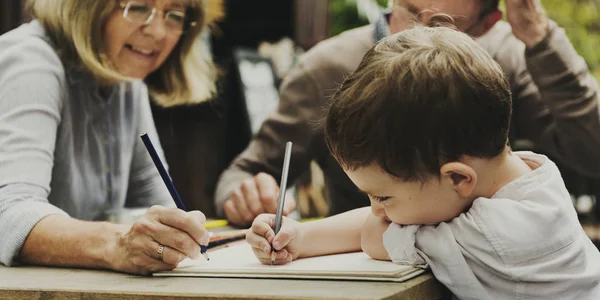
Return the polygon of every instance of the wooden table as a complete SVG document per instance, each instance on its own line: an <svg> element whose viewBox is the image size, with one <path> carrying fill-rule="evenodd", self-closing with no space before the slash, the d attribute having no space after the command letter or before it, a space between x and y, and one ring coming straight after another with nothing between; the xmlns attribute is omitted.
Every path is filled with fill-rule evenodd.
<svg viewBox="0 0 600 300"><path fill-rule="evenodd" d="M450 299L448 290L428 272L403 283L377 282L308 280L244 279L173 277L150 277L125 274L110 271L79 269L24 266L16 267L5 267L0 265L0 299L53 299L83 299L87 300L100 299L125 299L129 300L146 299L423 299ZM225 226L209 230L215 232L231 231L235 228Z"/></svg>
<svg viewBox="0 0 600 300"><path fill-rule="evenodd" d="M36 267L0 267L0 299L162 299L191 299L195 298L208 299L447 299L448 292L430 273L424 274L404 283L364 282L350 281L283 280L248 279L193 278L173 277L151 277L137 276L107 271L76 269Z"/></svg>

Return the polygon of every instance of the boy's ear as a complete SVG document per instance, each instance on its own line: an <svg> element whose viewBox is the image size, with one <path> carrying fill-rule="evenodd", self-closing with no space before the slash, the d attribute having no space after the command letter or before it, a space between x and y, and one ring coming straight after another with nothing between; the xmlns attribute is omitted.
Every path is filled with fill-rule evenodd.
<svg viewBox="0 0 600 300"><path fill-rule="evenodd" d="M477 175L474 169L467 165L463 163L457 162L451 162L445 164L441 166L440 171L443 180L447 180L451 184L452 184L456 192L462 197L466 198L470 196L474 191L476 187L477 183Z"/></svg>
<svg viewBox="0 0 600 300"><path fill-rule="evenodd" d="M503 15L502 10L501 12L498 8L496 10L486 15L483 20L484 32L486 32L492 28L496 23L502 19Z"/></svg>

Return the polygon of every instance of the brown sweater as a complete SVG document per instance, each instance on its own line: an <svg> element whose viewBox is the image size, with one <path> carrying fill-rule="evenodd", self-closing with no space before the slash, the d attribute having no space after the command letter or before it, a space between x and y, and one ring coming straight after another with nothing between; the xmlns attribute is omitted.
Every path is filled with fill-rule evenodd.
<svg viewBox="0 0 600 300"><path fill-rule="evenodd" d="M512 145L530 145L530 149L544 153L584 174L595 176L600 176L600 117L598 87L596 80L589 74L586 63L576 52L567 37L564 30L553 23L551 31L545 40L532 49L525 49L525 45L514 36L508 23L500 22L478 41L502 67L508 77L513 95L513 122L511 137ZM320 43L305 54L281 85L279 107L265 122L246 150L237 157L229 168L221 175L215 197L217 213L223 217L223 203L243 180L263 171L279 179L284 153L285 141L291 140L294 144L288 182L292 182L308 169L311 160L316 160L324 172L332 215L355 208L370 205L367 197L359 192L330 154L324 142L323 131L320 122L324 117L327 101L346 75L355 70L368 49L374 45L374 27L370 25L348 31Z"/></svg>

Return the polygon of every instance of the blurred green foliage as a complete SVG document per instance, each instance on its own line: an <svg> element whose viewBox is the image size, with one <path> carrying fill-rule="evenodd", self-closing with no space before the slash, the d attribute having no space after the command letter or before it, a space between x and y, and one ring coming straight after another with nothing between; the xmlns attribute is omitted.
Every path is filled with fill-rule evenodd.
<svg viewBox="0 0 600 300"><path fill-rule="evenodd" d="M331 17L332 23L330 29L330 36L336 35L350 28L354 28L368 24L368 21L365 16L360 16L357 7L356 2L351 0L329 0L330 4L330 10L332 18ZM381 7L387 7L388 0L376 0Z"/></svg>
<svg viewBox="0 0 600 300"><path fill-rule="evenodd" d="M566 32L577 51L586 61L591 71L596 75L600 75L600 22L599 5L600 1L596 0L541 0L550 18L556 21L561 27L565 28ZM600 76L595 77L600 78Z"/></svg>
<svg viewBox="0 0 600 300"><path fill-rule="evenodd" d="M585 59L588 65L597 78L600 78L600 0L541 0L550 18L556 21L561 27L565 28L567 34L580 55ZM347 0L329 0L332 17L331 35L335 35L341 33L342 31L364 25L368 23L367 19L359 15L355 1ZM387 0L377 0L380 6L387 7ZM504 4L501 0L501 9L504 9Z"/></svg>

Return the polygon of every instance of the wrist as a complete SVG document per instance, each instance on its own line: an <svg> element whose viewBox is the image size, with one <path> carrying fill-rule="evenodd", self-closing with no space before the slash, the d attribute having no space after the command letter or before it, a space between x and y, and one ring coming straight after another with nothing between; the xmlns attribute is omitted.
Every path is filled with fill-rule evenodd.
<svg viewBox="0 0 600 300"><path fill-rule="evenodd" d="M122 270L122 260L125 254L123 250L126 244L125 240L125 236L129 229L129 225L120 225L116 224L104 223L105 227L106 237L106 241L105 245L101 251L101 256L102 258L101 263L104 268L118 271Z"/></svg>
<svg viewBox="0 0 600 300"><path fill-rule="evenodd" d="M321 240L321 239L324 232L323 227L319 225L319 221L311 221L313 222L299 223L297 229L297 235L295 239L298 241L298 258L306 257L310 257L321 254L321 245L317 242Z"/></svg>
<svg viewBox="0 0 600 300"><path fill-rule="evenodd" d="M550 29L550 25L548 21L547 20L542 24L538 25L537 30L533 31L534 32L527 40L523 41L528 49L530 49L534 48L543 41L547 37L551 30Z"/></svg>

